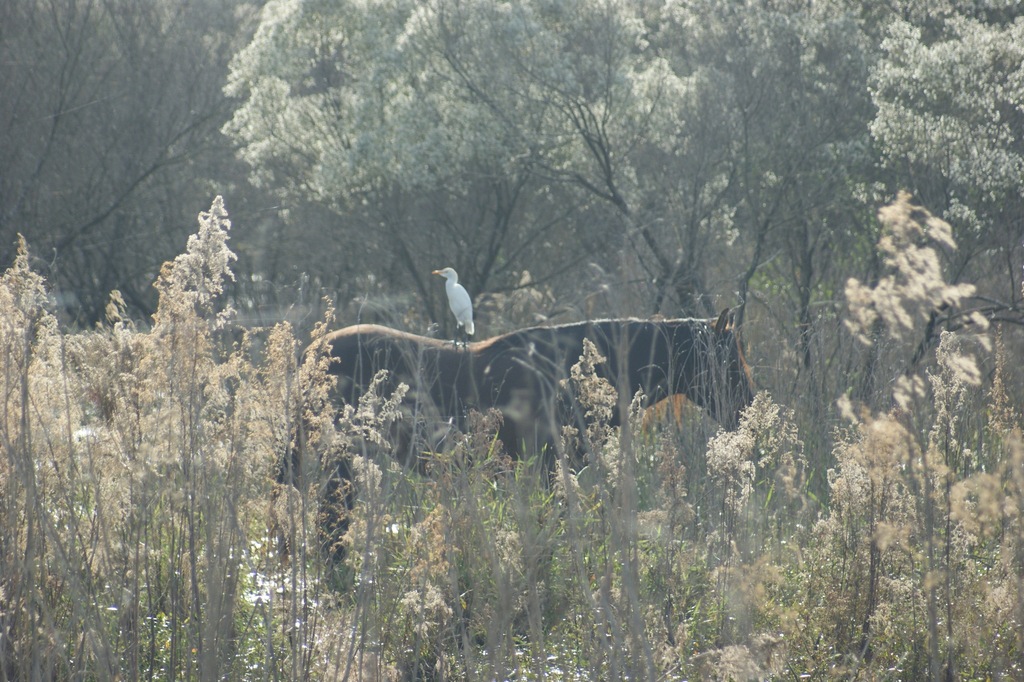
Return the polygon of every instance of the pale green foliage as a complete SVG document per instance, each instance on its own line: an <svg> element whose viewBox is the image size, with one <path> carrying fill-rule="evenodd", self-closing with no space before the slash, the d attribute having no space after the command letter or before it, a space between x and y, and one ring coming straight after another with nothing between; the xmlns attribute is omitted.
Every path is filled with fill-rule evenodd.
<svg viewBox="0 0 1024 682"><path fill-rule="evenodd" d="M985 229L989 224L985 211L998 211L997 202L1019 193L1024 181L1024 145L1020 125L1024 110L1024 22L995 26L957 15L945 21L943 35L933 42L923 38L921 29L905 21L894 21L882 46L885 56L874 69L872 95L878 112L870 127L887 165L898 168L906 164L939 173L948 184L949 204L947 218L975 231Z"/></svg>
<svg viewBox="0 0 1024 682"><path fill-rule="evenodd" d="M436 0L424 3L371 1L338 3L270 2L253 42L235 58L226 92L244 99L226 131L243 143L243 156L262 172L270 172L276 163L297 154L304 160L292 189L326 200L375 190L392 183L408 190L458 186L462 171L476 167L500 175L537 162L553 173L576 175L601 186L603 169L591 165L601 161L588 146L600 138L619 141L624 149L654 125L669 131L682 86L662 60L644 55L643 26L630 3L556 2L497 3L478 1L458 3ZM588 35L588 44L566 42L580 35Z"/></svg>

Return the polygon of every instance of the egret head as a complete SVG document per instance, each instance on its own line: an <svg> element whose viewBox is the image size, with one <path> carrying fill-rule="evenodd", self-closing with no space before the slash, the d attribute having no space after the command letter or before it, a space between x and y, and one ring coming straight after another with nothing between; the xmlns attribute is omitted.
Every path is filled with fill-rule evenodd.
<svg viewBox="0 0 1024 682"><path fill-rule="evenodd" d="M432 274L441 276L449 280L456 282L458 281L458 274L453 268L449 267L444 268L439 270L433 270Z"/></svg>

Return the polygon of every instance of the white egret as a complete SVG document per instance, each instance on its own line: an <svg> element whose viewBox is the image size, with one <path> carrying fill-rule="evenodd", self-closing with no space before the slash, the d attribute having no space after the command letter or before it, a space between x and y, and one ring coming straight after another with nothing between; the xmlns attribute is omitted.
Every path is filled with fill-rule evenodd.
<svg viewBox="0 0 1024 682"><path fill-rule="evenodd" d="M446 278L445 287L449 305L456 319L458 327L462 327L467 335L467 337L474 334L474 329L472 303L470 296L464 287L458 283L458 274L452 267L446 267L440 270L435 270L431 273Z"/></svg>

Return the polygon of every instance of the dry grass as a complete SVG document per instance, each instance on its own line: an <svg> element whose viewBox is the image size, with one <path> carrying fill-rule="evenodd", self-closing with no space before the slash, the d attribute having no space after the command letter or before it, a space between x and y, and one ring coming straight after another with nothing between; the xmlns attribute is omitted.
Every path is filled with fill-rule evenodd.
<svg viewBox="0 0 1024 682"><path fill-rule="evenodd" d="M806 440L798 425L801 397L758 395L734 432L721 431L694 411L652 425L632 396L619 396L593 374L602 359L588 352L566 380L591 420L585 432L568 430L550 481L530 463L510 461L496 440L497 415L478 415L441 452L423 452L421 473L369 453L385 451L402 396L371 391L359 405L333 410L324 333L334 324L329 311L305 356L289 326L247 331L236 329L222 292L231 275L227 217L218 198L181 255L159 277L160 308L149 328L126 321L115 292L102 330L73 333L61 330L50 312L44 282L30 270L26 247L0 281L0 447L0 680L25 679L735 679L791 678L918 679L1012 679L1024 674L1024 457L1020 412L1002 340L989 346L986 331L944 335L930 368L894 384L891 410L878 413L844 399L824 501L812 494ZM851 330L874 343L897 344L935 305L954 304L964 289L944 286L935 249L956 246L941 222L903 200L880 215L887 232L880 246L893 271L875 287L850 283ZM351 510L336 486L341 463L353 473ZM621 428L609 425L617 409L630 414ZM584 466L573 466L568 453L583 452Z"/></svg>

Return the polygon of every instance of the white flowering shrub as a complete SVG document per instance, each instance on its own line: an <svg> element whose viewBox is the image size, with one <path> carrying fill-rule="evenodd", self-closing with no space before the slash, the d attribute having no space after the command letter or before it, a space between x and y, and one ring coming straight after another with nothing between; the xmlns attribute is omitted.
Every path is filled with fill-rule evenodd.
<svg viewBox="0 0 1024 682"><path fill-rule="evenodd" d="M908 21L893 21L882 47L884 55L873 71L872 98L878 110L870 130L880 146L883 162L891 168L910 171L922 184L919 191L931 203L935 189L923 183L937 183L945 187L933 200L947 202L934 208L973 236L1002 222L1000 204L1019 195L1024 177L1024 141L1019 123L1024 90L1024 26L1019 21L996 26L977 19L954 15L943 22L941 35L936 39Z"/></svg>

